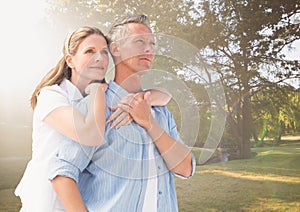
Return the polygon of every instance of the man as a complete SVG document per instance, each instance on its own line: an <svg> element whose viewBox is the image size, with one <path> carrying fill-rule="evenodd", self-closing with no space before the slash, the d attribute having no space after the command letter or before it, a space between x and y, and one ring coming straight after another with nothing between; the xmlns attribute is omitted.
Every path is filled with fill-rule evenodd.
<svg viewBox="0 0 300 212"><path fill-rule="evenodd" d="M183 178L188 178L193 175L195 167L195 159L189 150L180 140L172 114L164 107L150 107L149 102L149 92L142 95L136 95L129 104L122 104L118 106L128 112L134 120L131 124L118 129L110 126L112 122L108 120L106 128L104 143L98 147L88 148L83 146L79 149L76 145L66 145L65 150L61 150L58 156L58 165L51 174L50 180L59 175L68 176L77 182L83 199L89 211L178 211L176 194L173 176L174 174ZM154 36L149 26L149 19L143 15L129 16L119 20L113 25L108 34L110 49L115 65L115 80L110 82L106 93L107 105L106 117L110 117L112 112L109 107L116 105L120 99L129 93L136 93L142 91L141 78L143 74L150 70L154 57L154 51L155 41ZM70 157L70 152L75 152L75 156Z"/></svg>

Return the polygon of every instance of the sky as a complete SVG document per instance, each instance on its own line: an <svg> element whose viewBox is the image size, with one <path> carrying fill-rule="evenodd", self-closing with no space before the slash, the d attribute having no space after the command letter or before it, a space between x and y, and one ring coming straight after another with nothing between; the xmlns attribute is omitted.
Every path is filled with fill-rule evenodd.
<svg viewBox="0 0 300 212"><path fill-rule="evenodd" d="M67 35L67 31L60 34L54 34L51 30L51 25L46 26L41 23L42 19L45 15L45 10L47 6L44 0L16 0L14 1L2 1L0 4L0 21L2 29L1 36L1 46L0 50L1 56L1 67L0 71L1 75L0 89L1 102L0 123L15 122L26 125L31 125L31 121L32 111L29 104L29 99L33 90L44 74L46 74L56 63L62 55L61 50L65 38L63 34ZM296 41L293 46L297 49L295 51L287 53L287 57L291 59L300 59L300 41ZM19 114L17 118L13 114Z"/></svg>
<svg viewBox="0 0 300 212"><path fill-rule="evenodd" d="M33 90L44 74L55 65L61 55L61 50L63 42L62 38L60 38L50 33L51 29L45 29L41 22L45 14L45 9L46 3L42 0L29 0L25 1L19 0L14 1L1 1L0 6L0 23L2 28L1 33L1 46L0 50L1 58L1 67L0 71L1 75L0 86L1 105L0 118L0 123L7 122L17 122L26 125L30 125L32 112L29 103L29 99ZM18 113L18 118L13 115Z"/></svg>

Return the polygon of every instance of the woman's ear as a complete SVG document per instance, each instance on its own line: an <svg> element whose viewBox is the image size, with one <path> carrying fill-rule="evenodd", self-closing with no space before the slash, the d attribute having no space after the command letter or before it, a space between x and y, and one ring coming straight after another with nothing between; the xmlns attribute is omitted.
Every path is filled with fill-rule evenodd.
<svg viewBox="0 0 300 212"><path fill-rule="evenodd" d="M73 61L72 60L72 56L69 54L68 53L65 57L65 58L67 64L71 69L74 68Z"/></svg>
<svg viewBox="0 0 300 212"><path fill-rule="evenodd" d="M120 56L119 48L118 43L114 42L113 41L110 45L110 51L112 55L112 56L116 57Z"/></svg>

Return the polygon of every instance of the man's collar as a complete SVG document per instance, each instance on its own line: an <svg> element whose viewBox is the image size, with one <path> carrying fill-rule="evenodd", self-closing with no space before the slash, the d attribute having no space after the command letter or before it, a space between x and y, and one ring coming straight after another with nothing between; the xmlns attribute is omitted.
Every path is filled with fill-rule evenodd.
<svg viewBox="0 0 300 212"><path fill-rule="evenodd" d="M115 82L112 79L109 83L109 89L116 95L120 98L121 98L129 94L127 91Z"/></svg>

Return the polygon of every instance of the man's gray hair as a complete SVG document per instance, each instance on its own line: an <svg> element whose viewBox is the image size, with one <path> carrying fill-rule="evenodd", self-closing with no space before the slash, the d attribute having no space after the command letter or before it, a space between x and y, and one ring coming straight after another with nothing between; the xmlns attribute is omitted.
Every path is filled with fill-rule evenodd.
<svg viewBox="0 0 300 212"><path fill-rule="evenodd" d="M107 36L110 45L111 42L118 41L126 37L128 33L128 29L127 24L130 23L135 23L142 24L146 26L150 29L150 22L147 16L145 15L128 15L130 16L126 16L119 19L113 24L108 33Z"/></svg>

